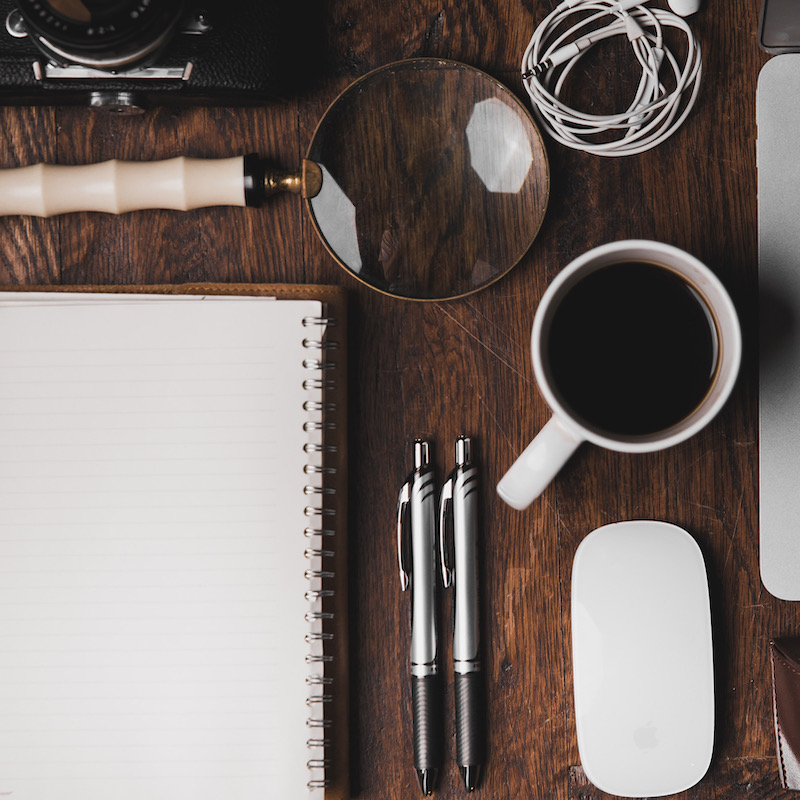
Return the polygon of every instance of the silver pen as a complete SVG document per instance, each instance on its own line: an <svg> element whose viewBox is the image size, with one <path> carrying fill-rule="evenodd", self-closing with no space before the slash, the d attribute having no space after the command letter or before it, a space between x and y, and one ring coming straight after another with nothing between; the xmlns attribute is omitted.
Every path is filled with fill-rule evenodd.
<svg viewBox="0 0 800 800"><path fill-rule="evenodd" d="M401 587L403 591L411 589L412 619L410 664L414 731L414 762L422 793L427 796L433 793L442 759L442 732L441 723L442 693L437 662L436 590L437 572L436 533L436 490L434 469L431 462L428 442L416 440L414 444L414 468L400 491L397 518L397 540Z"/></svg>
<svg viewBox="0 0 800 800"><path fill-rule="evenodd" d="M454 586L454 624L453 645L454 683L457 741L457 760L467 792L473 791L478 783L480 770L485 758L485 742L483 689L480 662L480 642L478 602L477 534L478 520L478 474L471 457L471 439L460 435L455 444L455 468L443 486L439 508L439 543L444 587ZM452 534L452 561L449 556L448 531Z"/></svg>

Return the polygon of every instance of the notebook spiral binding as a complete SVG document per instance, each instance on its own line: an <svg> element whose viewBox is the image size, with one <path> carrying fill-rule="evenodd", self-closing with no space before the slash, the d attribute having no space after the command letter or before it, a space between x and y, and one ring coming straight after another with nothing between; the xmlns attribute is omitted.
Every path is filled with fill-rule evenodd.
<svg viewBox="0 0 800 800"><path fill-rule="evenodd" d="M324 335L317 338L304 338L302 347L314 353L303 361L303 368L316 373L303 381L303 389L310 394L303 406L309 417L302 427L309 436L303 451L310 457L303 470L310 480L303 489L308 501L303 514L314 522L304 529L304 534L310 541L305 553L310 565L304 574L309 585L304 596L310 607L305 617L310 627L305 639L309 649L305 660L310 670L305 680L309 688L306 704L310 710L306 723L311 733L306 743L311 755L307 763L310 776L308 790L323 790L329 785L325 775L329 762L325 755L331 741L320 732L330 729L332 722L325 714L326 706L333 701L329 690L333 681L325 672L333 657L325 647L334 637L324 628L334 615L325 608L335 592L325 586L335 574L324 566L334 555L331 538L335 536L333 521L337 509L325 504L336 500L336 489L325 484L325 478L336 474L337 468L332 463L339 449L325 439L336 434L336 423L325 417L336 410L336 405L325 396L336 388L336 379L330 376L336 365L335 361L326 359L326 352L338 349L339 343L328 338L326 331L336 323L334 319L324 316L303 318L302 325L307 328L319 327Z"/></svg>

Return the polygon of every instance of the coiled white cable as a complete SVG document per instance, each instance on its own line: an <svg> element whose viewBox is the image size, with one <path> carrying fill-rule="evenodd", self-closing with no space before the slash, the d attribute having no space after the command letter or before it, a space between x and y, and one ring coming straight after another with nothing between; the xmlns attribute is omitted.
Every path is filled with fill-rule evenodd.
<svg viewBox="0 0 800 800"><path fill-rule="evenodd" d="M684 121L694 105L699 89L702 70L700 47L686 21L671 11L647 7L639 0L564 0L538 26L523 56L522 76L538 122L555 140L568 147L604 156L634 155L653 148L671 136ZM560 97L566 78L585 52L597 42L619 35L626 35L643 72L630 107L621 113L603 116L584 113L563 103ZM677 28L685 34L688 43L685 58L681 65L663 41L664 27ZM672 70L674 87L668 91L659 77L659 71L667 66ZM608 133L619 132L621 136L609 140Z"/></svg>

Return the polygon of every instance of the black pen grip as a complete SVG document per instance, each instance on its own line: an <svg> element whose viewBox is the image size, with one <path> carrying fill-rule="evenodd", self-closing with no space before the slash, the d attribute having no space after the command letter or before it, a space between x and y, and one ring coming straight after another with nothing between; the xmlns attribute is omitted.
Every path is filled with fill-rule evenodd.
<svg viewBox="0 0 800 800"><path fill-rule="evenodd" d="M454 693L457 737L456 748L457 763L461 766L473 766L483 764L485 756L483 685L482 673L476 672L454 674Z"/></svg>
<svg viewBox="0 0 800 800"><path fill-rule="evenodd" d="M441 683L438 675L429 675L422 677L412 676L412 696L414 736L414 762L416 770L438 770L442 762L442 700Z"/></svg>

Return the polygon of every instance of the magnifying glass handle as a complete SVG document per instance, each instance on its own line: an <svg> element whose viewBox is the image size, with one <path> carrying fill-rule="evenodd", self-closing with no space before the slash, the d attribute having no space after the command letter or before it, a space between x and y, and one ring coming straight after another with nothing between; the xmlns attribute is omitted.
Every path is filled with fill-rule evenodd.
<svg viewBox="0 0 800 800"><path fill-rule="evenodd" d="M258 206L270 195L282 191L290 191L308 197L319 191L321 176L318 165L305 161L298 173L271 170L257 155L221 159L201 159L181 157L153 162L110 161L82 166L43 164L0 170L0 215L30 215L44 217L79 211L94 211L118 214L144 209L163 209L186 210L217 205Z"/></svg>

